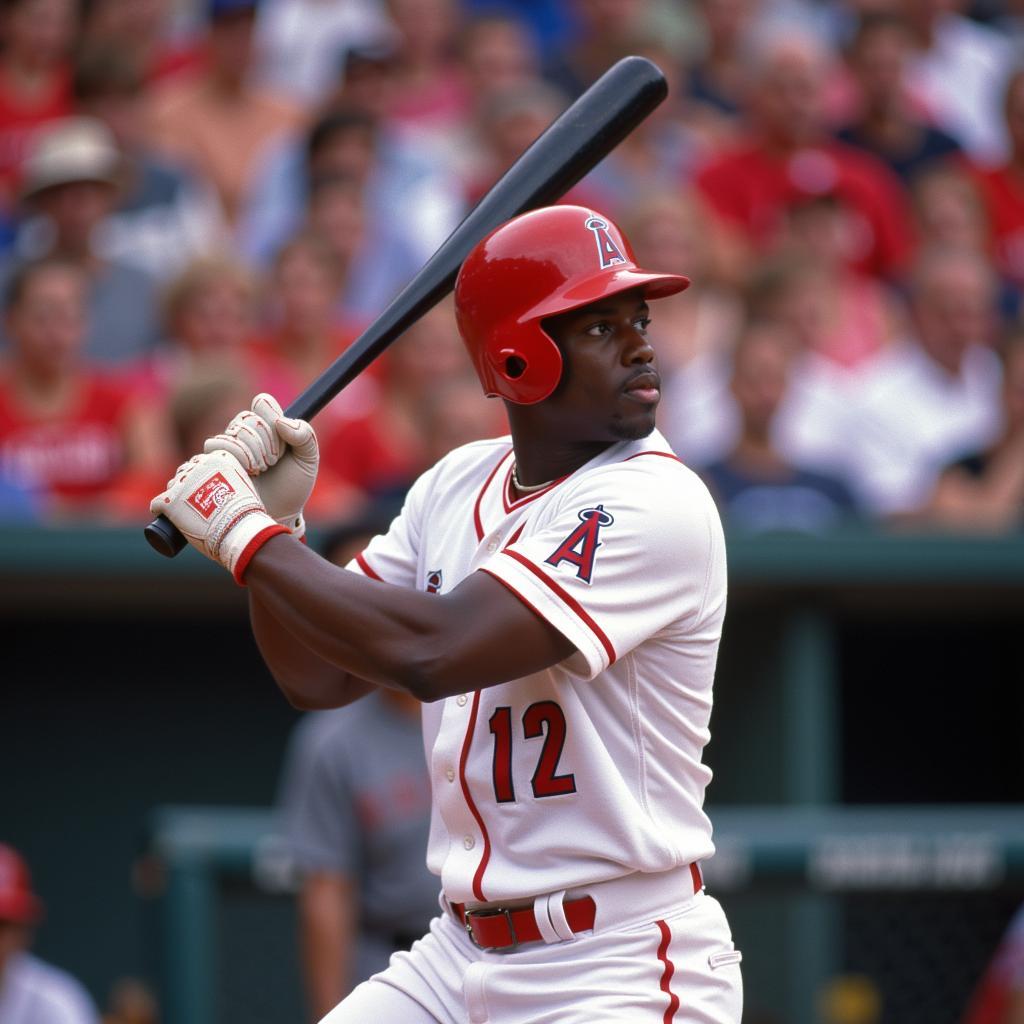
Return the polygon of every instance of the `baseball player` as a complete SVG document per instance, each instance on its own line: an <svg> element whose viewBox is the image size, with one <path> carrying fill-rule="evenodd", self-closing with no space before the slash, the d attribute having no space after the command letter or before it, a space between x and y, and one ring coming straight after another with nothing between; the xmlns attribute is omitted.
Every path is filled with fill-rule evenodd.
<svg viewBox="0 0 1024 1024"><path fill-rule="evenodd" d="M685 289L687 278L642 270L617 226L592 210L566 205L529 212L501 226L470 252L456 283L457 323L486 393L506 400L512 436L457 448L414 483L399 518L345 569L332 566L302 544L302 506L316 476L317 444L309 424L285 417L270 396L260 396L176 475L150 508L171 518L192 544L248 585L253 631L271 672L293 704L312 708L346 705L379 686L405 690L423 702L423 732L433 796L427 867L440 878L442 910L424 937L330 1011L323 1024L606 1024L739 1024L742 1000L739 960L722 909L702 888L700 862L715 850L702 802L711 771L702 764L726 594L725 553L720 521L708 492L654 428L660 384L648 336L649 302Z"/></svg>

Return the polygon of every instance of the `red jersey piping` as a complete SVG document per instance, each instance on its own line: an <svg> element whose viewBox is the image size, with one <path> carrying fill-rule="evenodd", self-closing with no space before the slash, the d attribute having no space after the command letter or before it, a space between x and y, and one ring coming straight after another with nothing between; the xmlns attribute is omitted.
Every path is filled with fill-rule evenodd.
<svg viewBox="0 0 1024 1024"><path fill-rule="evenodd" d="M473 512L475 529L478 542L482 540L484 535L484 531L480 514L480 510L483 497L498 470L503 463L514 450L510 447L508 451L502 455L489 474L479 492L475 503Z"/></svg>
<svg viewBox="0 0 1024 1024"><path fill-rule="evenodd" d="M621 461L629 461L636 458L647 455L654 455L668 458L678 462L684 464L680 458L673 453L654 450L648 450L634 454Z"/></svg>
<svg viewBox="0 0 1024 1024"><path fill-rule="evenodd" d="M502 493L503 510L508 513L531 502L549 492L567 479L570 473L553 481L546 487L539 491L530 493L522 498L510 501L512 483L511 482L512 466L510 466L507 471Z"/></svg>
<svg viewBox="0 0 1024 1024"><path fill-rule="evenodd" d="M490 842L487 830L470 792L466 777L465 770L477 718L481 694L478 689L474 694L470 717L460 758L459 769L460 782L465 800L481 831L484 847L480 862L474 875L472 886L474 897L481 902L487 901L482 889L482 879L490 857Z"/></svg>
<svg viewBox="0 0 1024 1024"><path fill-rule="evenodd" d="M667 954L672 935L668 925L663 919L656 922L661 934L661 942L659 946L657 955L663 966L663 970L660 983L661 990L669 997L669 1004L665 1011L663 1018L663 1024L672 1024L680 1004L679 998L671 989L671 983L675 969L674 964Z"/></svg>

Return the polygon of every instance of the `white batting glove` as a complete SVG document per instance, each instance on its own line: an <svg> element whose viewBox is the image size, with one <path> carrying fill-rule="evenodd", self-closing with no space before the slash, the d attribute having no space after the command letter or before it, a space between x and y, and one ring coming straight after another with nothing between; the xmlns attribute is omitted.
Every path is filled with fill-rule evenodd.
<svg viewBox="0 0 1024 1024"><path fill-rule="evenodd" d="M178 468L165 491L153 498L149 508L154 515L164 515L174 523L190 543L206 556L224 565L239 584L251 558L268 539L289 530L269 516L248 474L230 452L216 451L195 456Z"/></svg>
<svg viewBox="0 0 1024 1024"><path fill-rule="evenodd" d="M224 432L206 440L204 447L205 452L226 451L233 455L252 477L256 489L270 516L300 539L305 534L304 507L314 487L319 463L318 443L312 427L307 421L285 417L280 404L269 394L261 393L254 399L251 410L243 411L234 417Z"/></svg>

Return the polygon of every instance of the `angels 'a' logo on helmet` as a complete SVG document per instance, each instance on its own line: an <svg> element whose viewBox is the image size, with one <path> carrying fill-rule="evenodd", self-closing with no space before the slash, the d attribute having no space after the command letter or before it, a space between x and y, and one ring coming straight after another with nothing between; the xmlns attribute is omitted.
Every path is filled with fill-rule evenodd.
<svg viewBox="0 0 1024 1024"><path fill-rule="evenodd" d="M556 568L564 561L576 567L576 577L589 584L592 580L596 553L602 543L599 539L600 530L614 523L614 517L600 504L594 507L581 509L577 515L582 523L571 532L545 561Z"/></svg>
<svg viewBox="0 0 1024 1024"><path fill-rule="evenodd" d="M608 222L595 215L590 215L586 221L586 227L595 234L601 269L607 269L619 264L624 264L628 261L610 235Z"/></svg>

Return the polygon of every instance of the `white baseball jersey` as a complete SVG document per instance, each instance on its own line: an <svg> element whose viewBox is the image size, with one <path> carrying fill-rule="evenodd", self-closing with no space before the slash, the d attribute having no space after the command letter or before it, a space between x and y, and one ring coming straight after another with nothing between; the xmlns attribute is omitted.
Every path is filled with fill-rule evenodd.
<svg viewBox="0 0 1024 1024"><path fill-rule="evenodd" d="M615 444L572 474L537 493L513 501L510 480L514 457L509 437L458 448L417 480L387 535L375 538L349 568L392 584L446 594L473 571L486 571L575 644L578 652L556 666L524 678L424 705L424 740L434 796L427 861L451 901L470 902L520 899L638 872L659 872L708 857L715 851L702 799L712 772L700 760L709 735L713 677L726 600L725 550L719 515L702 481L676 458L661 435Z"/></svg>

